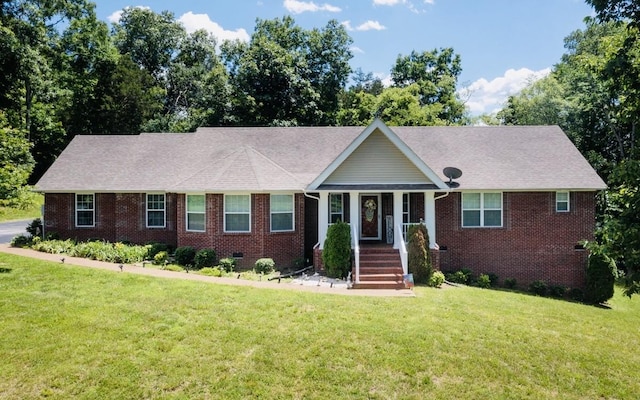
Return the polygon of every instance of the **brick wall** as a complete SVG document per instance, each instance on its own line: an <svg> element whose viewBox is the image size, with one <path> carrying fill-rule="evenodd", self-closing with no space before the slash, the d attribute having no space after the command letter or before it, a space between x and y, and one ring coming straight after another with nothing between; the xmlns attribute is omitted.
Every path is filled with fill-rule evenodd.
<svg viewBox="0 0 640 400"><path fill-rule="evenodd" d="M496 273L501 282L506 278L515 278L520 286L524 287L536 280L542 280L549 284L560 284L572 287L584 287L587 254L586 250L576 250L576 246L582 239L592 239L595 223L595 192L571 192L569 213L559 213L555 212L555 192L531 192L527 193L503 193L503 228L461 228L461 196L458 192L436 201L436 223L437 241L440 247L440 266L443 271L451 271L469 267L475 274L486 273Z"/></svg>
<svg viewBox="0 0 640 400"><path fill-rule="evenodd" d="M166 194L166 228L146 228L146 195L142 193L131 194L113 193L96 193L94 199L95 227L75 227L75 193L46 193L45 198L44 214L45 224L45 233L56 233L62 239L70 238L80 240L101 239L113 242L118 241L125 241L142 244L152 242L161 242L176 246L176 213L175 208L176 194Z"/></svg>
<svg viewBox="0 0 640 400"><path fill-rule="evenodd" d="M273 258L278 267L289 267L293 265L294 261L304 256L304 201L303 194L295 194L294 223L294 232L270 232L270 194L251 194L251 233L224 233L224 194L206 194L206 232L186 232L185 195L178 195L178 246L192 246L196 248L213 248L217 253L219 258L230 257L238 253L242 253L242 258L238 258L238 269L252 269L256 260L265 257Z"/></svg>

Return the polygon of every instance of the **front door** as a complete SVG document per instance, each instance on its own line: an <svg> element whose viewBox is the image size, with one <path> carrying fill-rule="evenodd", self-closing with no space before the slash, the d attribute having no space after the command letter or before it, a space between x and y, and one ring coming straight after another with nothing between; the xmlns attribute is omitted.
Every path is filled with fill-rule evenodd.
<svg viewBox="0 0 640 400"><path fill-rule="evenodd" d="M380 196L377 194L362 194L360 197L360 205L361 221L360 235L362 240L381 240L381 217Z"/></svg>

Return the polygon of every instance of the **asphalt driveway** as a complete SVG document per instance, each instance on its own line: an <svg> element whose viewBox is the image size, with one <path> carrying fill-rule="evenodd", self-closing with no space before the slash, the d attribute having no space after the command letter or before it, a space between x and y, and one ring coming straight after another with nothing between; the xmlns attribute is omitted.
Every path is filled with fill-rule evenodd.
<svg viewBox="0 0 640 400"><path fill-rule="evenodd" d="M0 244L10 243L13 237L22 234L26 234L26 228L32 220L21 220L17 221L4 222L0 223Z"/></svg>

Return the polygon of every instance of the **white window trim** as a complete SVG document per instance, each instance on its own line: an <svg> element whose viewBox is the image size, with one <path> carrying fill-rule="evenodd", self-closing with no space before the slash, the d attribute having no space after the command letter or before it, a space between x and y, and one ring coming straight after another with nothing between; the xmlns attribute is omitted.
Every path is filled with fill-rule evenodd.
<svg viewBox="0 0 640 400"><path fill-rule="evenodd" d="M188 232L206 232L207 223L206 219L206 215L207 201L205 193L191 193L185 195L185 230ZM188 196L204 196L205 203L204 201L205 208L203 212L199 212L189 211L188 206L189 202L188 201ZM189 214L200 214L204 215L204 230L189 229Z"/></svg>
<svg viewBox="0 0 640 400"><path fill-rule="evenodd" d="M252 217L251 213L252 207L252 201L253 201L251 193L232 193L230 194L225 194L223 201L223 233L251 233ZM249 214L249 219L248 230L244 231L236 230L230 231L226 229L227 212L226 208L227 202L227 195L242 196L249 196L249 212L244 214ZM235 212L232 214L241 214L236 212Z"/></svg>
<svg viewBox="0 0 640 400"><path fill-rule="evenodd" d="M566 213L570 212L570 200L571 196L569 191L558 191L556 192L555 205L555 211L558 213ZM559 201L557 196L561 193L566 193L567 197L566 201ZM560 210L557 206L561 203L566 203L567 207L566 210Z"/></svg>
<svg viewBox="0 0 640 400"><path fill-rule="evenodd" d="M295 195L292 193L275 193L270 195L270 232L295 232ZM291 201L292 207L290 212L274 212L271 201L273 195L282 195L291 196ZM291 229L281 230L273 230L273 220L272 218L274 214L292 214L292 224Z"/></svg>
<svg viewBox="0 0 640 400"><path fill-rule="evenodd" d="M329 208L328 213L329 218L328 219L328 224L329 226L333 225L332 220L332 216L340 214L340 221L345 222L344 215L344 194L342 193L329 193L329 197L328 208ZM335 196L333 195L340 196L341 202L341 211L340 213L336 213L332 212L331 207L332 202L331 200L331 196Z"/></svg>
<svg viewBox="0 0 640 400"><path fill-rule="evenodd" d="M461 228L468 228L472 229L477 228L502 228L504 225L504 199L503 192L491 191L485 191L479 192L465 192L461 193L461 205L460 203L461 213L460 217L461 219ZM471 211L480 210L480 225L475 226L465 226L464 223L464 194L480 194L480 209L467 209L467 211ZM500 225L485 226L484 221L484 211L497 211L498 209L491 208L487 210L484 206L484 194L494 194L496 193L500 194Z"/></svg>
<svg viewBox="0 0 640 400"><path fill-rule="evenodd" d="M146 210L145 215L145 220L146 228L151 229L162 229L166 227L166 193L155 193L151 192L145 194L145 206ZM163 209L149 209L149 195L163 195ZM163 213L163 221L162 225L157 225L149 226L149 211L157 212L162 211Z"/></svg>
<svg viewBox="0 0 640 400"><path fill-rule="evenodd" d="M82 228L88 228L95 227L95 221L96 217L95 213L96 207L96 198L95 193L75 193L74 198L74 205L75 211L74 215L75 223L75 227ZM91 195L93 200L92 199L93 209L78 209L78 196L81 196ZM84 212L91 211L92 213L92 225L78 225L78 211L86 211Z"/></svg>

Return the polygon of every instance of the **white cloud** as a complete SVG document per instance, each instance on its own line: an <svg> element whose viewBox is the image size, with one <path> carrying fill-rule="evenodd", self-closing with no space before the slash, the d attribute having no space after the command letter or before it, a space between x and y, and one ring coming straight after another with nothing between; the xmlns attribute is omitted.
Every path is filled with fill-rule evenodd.
<svg viewBox="0 0 640 400"><path fill-rule="evenodd" d="M177 20L184 25L187 32L190 33L200 29L204 29L214 35L220 42L226 40L233 40L237 39L241 41L249 41L249 35L246 30L241 28L234 30L226 30L217 23L211 20L207 14L195 14L191 11L184 14Z"/></svg>
<svg viewBox="0 0 640 400"><path fill-rule="evenodd" d="M377 21L376 21L369 20L364 23L356 27L355 30L359 31L380 30L384 30L387 28L381 24Z"/></svg>
<svg viewBox="0 0 640 400"><path fill-rule="evenodd" d="M351 45L350 50L354 53L364 54L366 52L360 48L356 46L352 46Z"/></svg>
<svg viewBox="0 0 640 400"><path fill-rule="evenodd" d="M369 20L361 24L354 28L351 24L351 20L346 20L341 23L347 31L359 31L380 30L384 30L387 28L381 24L377 21Z"/></svg>
<svg viewBox="0 0 640 400"><path fill-rule="evenodd" d="M150 7L146 6L136 6L130 7L128 6L120 10L118 10L114 12L110 15L107 18L108 21L114 24L116 24L120 21L123 11L128 9L133 8L143 9L150 10Z"/></svg>
<svg viewBox="0 0 640 400"><path fill-rule="evenodd" d="M380 5L393 6L397 4L401 4L406 3L406 0L373 0L373 4L376 5Z"/></svg>
<svg viewBox="0 0 640 400"><path fill-rule="evenodd" d="M537 71L533 71L527 68L521 68L517 70L510 69L506 71L504 75L489 81L483 78L477 80L467 87L463 88L458 91L463 100L467 98L466 105L473 115L498 112L503 107L509 96L516 94L531 83L546 76L551 72L551 68L547 68Z"/></svg>
<svg viewBox="0 0 640 400"><path fill-rule="evenodd" d="M284 0L283 5L287 11L291 12L295 14L299 14L305 12L314 12L323 11L334 12L338 12L342 11L341 8L325 3L326 4L318 5L310 0L309 2L294 0Z"/></svg>

